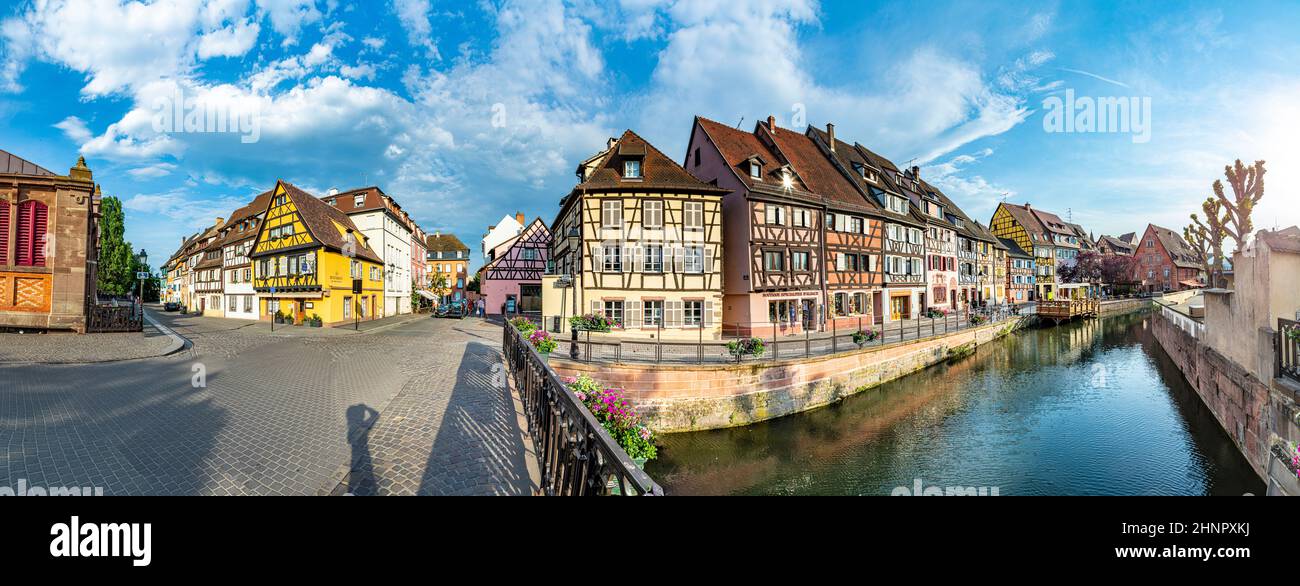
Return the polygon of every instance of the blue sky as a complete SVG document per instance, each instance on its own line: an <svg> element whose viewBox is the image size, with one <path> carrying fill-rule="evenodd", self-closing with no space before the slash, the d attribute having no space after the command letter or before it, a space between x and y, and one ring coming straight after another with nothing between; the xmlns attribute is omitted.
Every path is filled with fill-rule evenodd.
<svg viewBox="0 0 1300 586"><path fill-rule="evenodd" d="M1298 224L1300 75L1300 7L1293 3L1238 3L1228 11L1211 3L1083 3L885 2L770 0L481 1L156 0L150 1L10 2L0 14L0 147L61 173L84 154L106 193L124 199L130 240L161 260L185 237L235 209L282 177L316 193L377 183L403 205L425 229L455 232L475 250L486 226L517 210L550 221L574 180L574 167L628 127L681 160L694 114L746 126L771 113L784 125L835 123L839 137L858 141L902 164L913 161L972 216L986 220L1001 197L1067 214L1097 234L1139 231L1150 221L1180 230L1231 160L1268 160L1267 192L1256 227ZM1047 133L1043 101L1068 92L1079 98L1150 98L1149 141L1132 133ZM168 132L154 123L158 112L180 94L211 112L235 112L257 122L255 133Z"/></svg>

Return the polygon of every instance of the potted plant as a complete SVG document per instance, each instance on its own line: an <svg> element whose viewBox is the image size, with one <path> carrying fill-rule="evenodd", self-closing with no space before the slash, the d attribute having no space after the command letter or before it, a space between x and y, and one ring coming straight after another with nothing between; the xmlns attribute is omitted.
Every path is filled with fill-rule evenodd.
<svg viewBox="0 0 1300 586"><path fill-rule="evenodd" d="M754 337L749 338L733 340L727 343L727 348L729 353L736 358L738 364L744 356L748 356L761 357L765 351L765 345L762 339Z"/></svg>
<svg viewBox="0 0 1300 586"><path fill-rule="evenodd" d="M277 310L274 315L274 324L283 324L285 319L285 315L281 310Z"/></svg>
<svg viewBox="0 0 1300 586"><path fill-rule="evenodd" d="M925 313L925 317L932 319L941 319L947 317L948 314L945 310L936 308L929 308Z"/></svg>
<svg viewBox="0 0 1300 586"><path fill-rule="evenodd" d="M539 329L539 325L524 317L515 317L510 320L510 323L516 327L526 339L533 331Z"/></svg>
<svg viewBox="0 0 1300 586"><path fill-rule="evenodd" d="M557 348L557 343L551 336L549 332L539 329L530 331L532 332L528 335L528 340L541 355L543 362L549 362L549 355Z"/></svg>
<svg viewBox="0 0 1300 586"><path fill-rule="evenodd" d="M870 329L868 330L859 330L853 333L852 336L853 342L860 347L864 346L868 342L874 341L879 338L879 333Z"/></svg>
<svg viewBox="0 0 1300 586"><path fill-rule="evenodd" d="M970 315L969 322L972 325L979 325L984 323L988 321L988 318L981 314L975 313Z"/></svg>
<svg viewBox="0 0 1300 586"><path fill-rule="evenodd" d="M319 328L323 327L323 321L318 314L312 314L310 321L310 327Z"/></svg>

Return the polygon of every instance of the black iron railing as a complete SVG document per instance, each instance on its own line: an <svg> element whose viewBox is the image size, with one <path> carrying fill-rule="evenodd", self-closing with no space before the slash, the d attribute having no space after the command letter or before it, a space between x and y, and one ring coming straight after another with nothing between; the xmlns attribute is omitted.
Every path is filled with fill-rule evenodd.
<svg viewBox="0 0 1300 586"><path fill-rule="evenodd" d="M139 332L143 330L143 318L142 309L138 304L130 303L119 305L96 304L87 306L87 317L86 332L91 333L114 333Z"/></svg>
<svg viewBox="0 0 1300 586"><path fill-rule="evenodd" d="M1018 307L998 307L954 312L942 317L923 317L894 321L887 324L874 323L870 318L839 317L816 326L820 331L803 330L798 324L765 324L737 331L734 326L724 326L720 340L703 336L691 341L692 332L703 334L697 329L680 329L684 334L677 340L664 340L662 326L646 326L634 331L641 334L654 333L653 339L624 337L620 330L604 333L580 332L575 342L566 319L552 316L543 318L540 323L554 334L559 346L554 354L584 362L707 364L736 363L738 359L728 350L727 343L732 339L755 337L763 339L765 350L761 357L741 357L742 362L769 361L829 355L925 339L998 323L1009 323L1021 319ZM873 335L854 337L859 331Z"/></svg>
<svg viewBox="0 0 1300 586"><path fill-rule="evenodd" d="M532 345L525 340L515 326L507 322L504 327L503 348L515 386L521 397L541 469L542 489L546 495L557 496L608 495L616 489L619 495L663 495L662 488L646 475L604 429L592 414L562 382Z"/></svg>
<svg viewBox="0 0 1300 586"><path fill-rule="evenodd" d="M1277 338L1275 343L1278 377L1284 377L1300 383L1300 322L1290 320L1278 319L1278 325Z"/></svg>

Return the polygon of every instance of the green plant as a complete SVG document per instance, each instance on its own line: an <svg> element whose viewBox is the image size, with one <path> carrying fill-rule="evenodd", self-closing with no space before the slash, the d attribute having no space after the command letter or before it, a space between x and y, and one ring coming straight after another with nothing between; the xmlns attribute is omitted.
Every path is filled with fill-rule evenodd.
<svg viewBox="0 0 1300 586"><path fill-rule="evenodd" d="M555 350L557 346L557 342L553 339L549 333L544 330L539 329L533 331L528 337L529 342L542 354L549 354Z"/></svg>
<svg viewBox="0 0 1300 586"><path fill-rule="evenodd" d="M609 332L613 327L619 327L622 325L599 314L584 314L586 315L570 317L569 321L572 328L582 331Z"/></svg>
<svg viewBox="0 0 1300 586"><path fill-rule="evenodd" d="M853 343L860 345L873 341L879 338L879 333L873 330L858 330L852 334Z"/></svg>
<svg viewBox="0 0 1300 586"><path fill-rule="evenodd" d="M523 336L527 337L535 330L539 328L538 324L535 323L524 317L516 317L511 319L509 323L515 326Z"/></svg>
<svg viewBox="0 0 1300 586"><path fill-rule="evenodd" d="M760 357L765 353L765 345L762 339L754 337L744 339L739 339L733 340L727 343L727 348L729 353L736 358L738 363L745 355Z"/></svg>
<svg viewBox="0 0 1300 586"><path fill-rule="evenodd" d="M1300 328L1294 328L1296 329L1291 329L1286 332L1287 338L1291 340L1300 342Z"/></svg>
<svg viewBox="0 0 1300 586"><path fill-rule="evenodd" d="M924 316L930 319L940 319L944 318L948 316L948 312L942 309L932 308L926 310Z"/></svg>
<svg viewBox="0 0 1300 586"><path fill-rule="evenodd" d="M312 325L316 327L320 327L323 325L323 321L318 314L313 313L311 317L311 321Z"/></svg>
<svg viewBox="0 0 1300 586"><path fill-rule="evenodd" d="M631 458L649 460L657 457L657 448L653 432L648 428L635 408L626 397L623 389L613 388L605 388L589 376L582 374L575 378L565 378L564 382L577 398L593 415L600 424Z"/></svg>
<svg viewBox="0 0 1300 586"><path fill-rule="evenodd" d="M987 317L981 314L971 314L970 316L969 323L972 325L979 325L984 323L988 321Z"/></svg>

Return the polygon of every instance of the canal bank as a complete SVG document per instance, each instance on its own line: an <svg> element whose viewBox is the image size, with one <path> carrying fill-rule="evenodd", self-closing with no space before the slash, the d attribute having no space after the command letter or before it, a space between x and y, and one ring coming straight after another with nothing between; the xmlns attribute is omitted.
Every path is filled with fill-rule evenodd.
<svg viewBox="0 0 1300 586"><path fill-rule="evenodd" d="M646 468L671 494L891 494L897 487L931 486L998 487L1000 495L1108 494L1217 495L1263 494L1264 486L1151 335L1150 314L1145 311L1031 330L993 340L969 358L929 368L825 407L742 427L661 436L661 456Z"/></svg>

